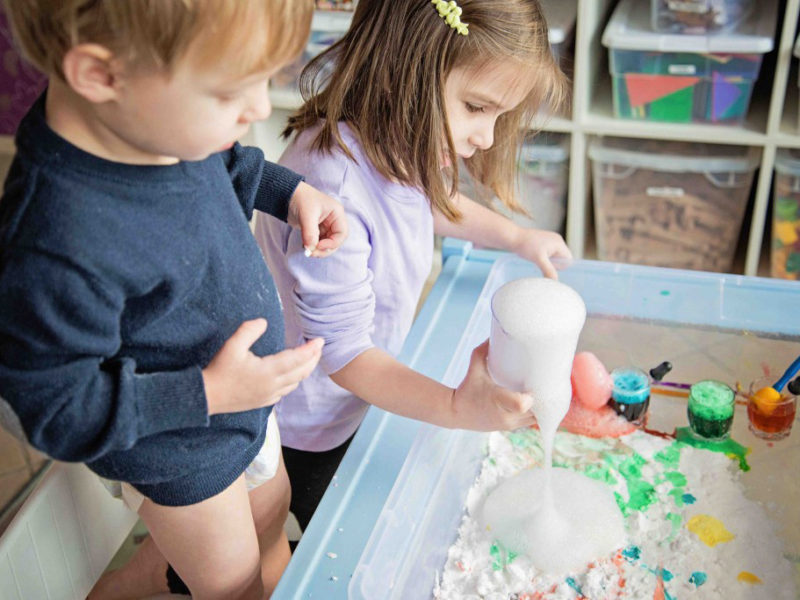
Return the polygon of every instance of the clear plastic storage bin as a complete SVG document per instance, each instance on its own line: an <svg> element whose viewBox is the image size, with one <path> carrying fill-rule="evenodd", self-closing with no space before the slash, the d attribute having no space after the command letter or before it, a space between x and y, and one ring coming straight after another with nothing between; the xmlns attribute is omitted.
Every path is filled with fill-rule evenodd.
<svg viewBox="0 0 800 600"><path fill-rule="evenodd" d="M518 199L528 214L513 213L502 207L500 211L521 226L563 232L566 210L568 179L569 135L564 134L542 133L523 146L519 164L518 189Z"/></svg>
<svg viewBox="0 0 800 600"><path fill-rule="evenodd" d="M755 171L759 163L759 151L754 148L696 143L615 138L597 138L589 146L589 156L592 161L596 233L598 256L601 260L722 272L730 271Z"/></svg>
<svg viewBox="0 0 800 600"><path fill-rule="evenodd" d="M793 55L798 58L800 58L800 34L795 43L793 51ZM800 102L798 102L798 113L797 130L800 134ZM800 91L800 68L798 71L798 88Z"/></svg>
<svg viewBox="0 0 800 600"><path fill-rule="evenodd" d="M794 280L800 280L800 150L778 149L775 165L775 178L773 192L771 262L771 276Z"/></svg>
<svg viewBox="0 0 800 600"><path fill-rule="evenodd" d="M548 26L548 38L553 56L563 69L571 70L571 58L569 54L570 45L574 37L574 29L577 13L577 0L542 0L541 4Z"/></svg>
<svg viewBox="0 0 800 600"><path fill-rule="evenodd" d="M764 54L772 50L777 10L775 0L767 0L732 32L722 32L716 35L687 35L658 33L651 30L648 4L640 0L621 0L602 36L602 43L609 48L614 112L617 117L657 121L737 124L743 121L747 113L754 83L758 76Z"/></svg>
<svg viewBox="0 0 800 600"><path fill-rule="evenodd" d="M791 318L800 302L800 286L784 281L577 260L573 266L561 272L559 279L580 293L586 304L588 315L577 349L593 351L608 366L628 364L632 356L650 365L674 353L681 353L672 373L681 381L695 381L709 377L725 381L748 380L760 376L762 363L785 366L796 356L800 321ZM469 489L476 479L486 452L488 433L446 429L423 423L357 564L348 589L348 598L356 600L422 600L431 598L435 582L445 566L449 547L456 541ZM737 406L732 436L753 448L747 459L752 468L741 476L749 497L766 505L770 517L783 525L778 532L787 553L800 553L800 528L795 525L800 488L793 477L780 476L800 460L800 436L788 438L780 449L760 444L748 433L745 407ZM513 256L496 261L461 337L454 345L452 362L442 380L445 385L457 385L466 373L472 349L488 338L491 320L490 303L493 293L504 283L522 277L541 276L534 265ZM660 395L651 404L649 426L665 432L686 424L686 399Z"/></svg>
<svg viewBox="0 0 800 600"><path fill-rule="evenodd" d="M733 28L744 18L748 15L756 0L651 0L652 29L656 31L689 34L704 34Z"/></svg>
<svg viewBox="0 0 800 600"><path fill-rule="evenodd" d="M340 40L348 29L352 18L352 13L345 10L338 11L332 10L319 10L314 13L309 39L306 46L300 56L273 76L271 80L272 89L281 93L296 93L298 89L299 77L305 66L316 56Z"/></svg>

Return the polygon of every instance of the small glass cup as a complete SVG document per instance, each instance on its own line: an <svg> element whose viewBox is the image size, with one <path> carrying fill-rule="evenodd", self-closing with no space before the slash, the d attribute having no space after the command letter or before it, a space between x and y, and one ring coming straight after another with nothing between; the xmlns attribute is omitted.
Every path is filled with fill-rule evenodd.
<svg viewBox="0 0 800 600"><path fill-rule="evenodd" d="M735 394L732 388L723 382L712 380L703 380L692 385L689 392L688 406L687 411L690 428L696 436L712 440L722 440L728 437L734 416L735 402Z"/></svg>
<svg viewBox="0 0 800 600"><path fill-rule="evenodd" d="M747 400L748 427L755 436L761 439L773 441L784 439L790 435L793 423L796 415L797 397L786 391L781 392L779 400L773 401L762 399L756 396L756 392L763 388L772 386L774 378L764 378L755 379L750 385Z"/></svg>
<svg viewBox="0 0 800 600"><path fill-rule="evenodd" d="M645 420L650 400L650 377L641 369L633 367L614 368L610 374L613 382L612 396L609 403L615 412L637 426L641 426Z"/></svg>

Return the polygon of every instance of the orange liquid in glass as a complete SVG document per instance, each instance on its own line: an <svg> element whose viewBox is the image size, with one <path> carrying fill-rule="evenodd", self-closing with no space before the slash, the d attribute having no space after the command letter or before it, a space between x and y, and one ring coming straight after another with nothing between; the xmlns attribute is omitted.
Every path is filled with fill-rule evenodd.
<svg viewBox="0 0 800 600"><path fill-rule="evenodd" d="M771 437L779 438L788 435L795 417L796 411L796 404L793 402L787 402L777 406L769 407L770 411L760 411L756 403L751 401L747 407L748 417L752 428Z"/></svg>

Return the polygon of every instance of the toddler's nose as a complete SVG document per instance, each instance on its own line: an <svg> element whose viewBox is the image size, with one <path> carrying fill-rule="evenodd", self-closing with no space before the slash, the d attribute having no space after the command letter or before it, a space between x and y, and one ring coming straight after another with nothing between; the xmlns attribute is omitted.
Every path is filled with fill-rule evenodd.
<svg viewBox="0 0 800 600"><path fill-rule="evenodd" d="M270 116L272 108L268 91L268 80L261 85L256 86L252 92L248 95L248 103L241 120L248 123L267 119Z"/></svg>

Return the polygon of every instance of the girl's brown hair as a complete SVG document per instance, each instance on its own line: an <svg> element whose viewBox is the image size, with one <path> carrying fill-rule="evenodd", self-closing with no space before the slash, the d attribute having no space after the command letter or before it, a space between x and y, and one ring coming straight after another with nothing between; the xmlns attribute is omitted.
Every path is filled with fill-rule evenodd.
<svg viewBox="0 0 800 600"><path fill-rule="evenodd" d="M515 198L516 160L525 132L534 114L541 108L557 109L566 97L567 81L550 52L547 26L538 0L459 0L462 22L469 24L469 34L461 36L440 17L431 0L359 0L351 26L344 38L310 62L302 74L300 84L305 103L290 119L283 136L303 131L321 122L321 129L314 141L315 150L329 152L336 146L352 158L340 135L337 124L345 120L357 133L369 160L383 176L424 190L433 206L453 221L461 218L452 201L458 185L458 163L446 117L444 85L453 68L490 66L493 61L519 61L521 72L533 82L532 91L520 105L499 117L495 126L495 144L490 150L479 150L465 162L472 177L493 191L503 203L515 210L520 210ZM450 157L449 183L443 179L441 158Z"/></svg>
<svg viewBox="0 0 800 600"><path fill-rule="evenodd" d="M99 43L133 67L164 69L168 70L189 53L198 66L210 64L222 56L236 58L229 61L232 76L271 70L289 61L301 51L307 38L313 11L313 0L4 0L4 7L22 52L33 65L47 75L63 78L62 65L64 56L73 46L83 43Z"/></svg>

